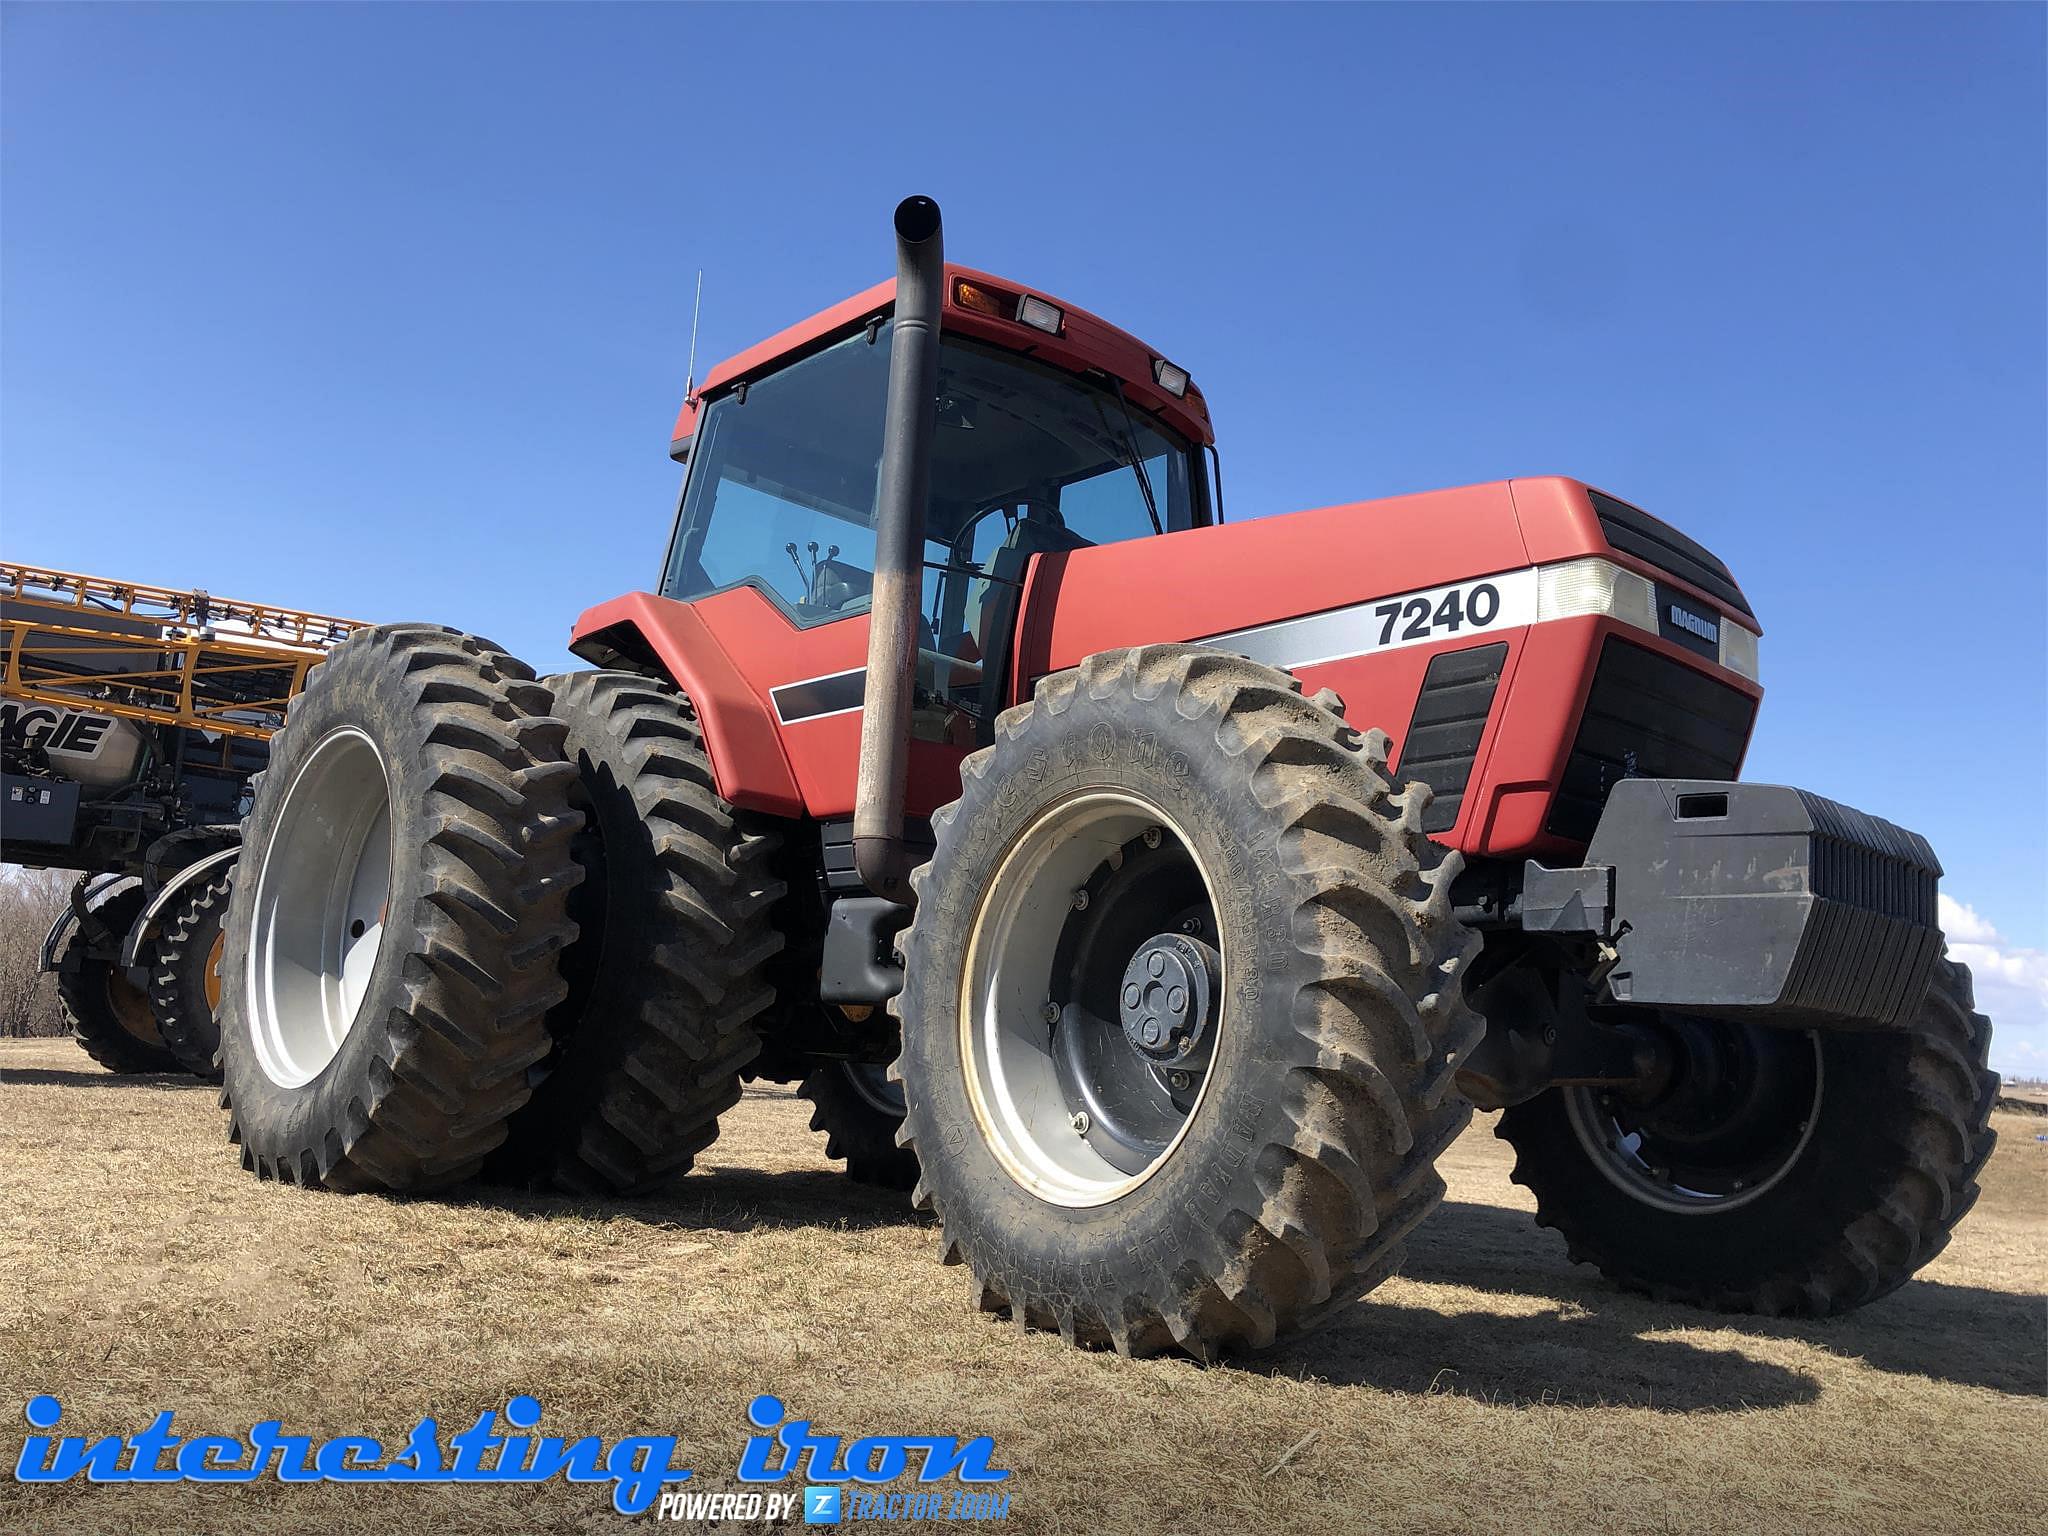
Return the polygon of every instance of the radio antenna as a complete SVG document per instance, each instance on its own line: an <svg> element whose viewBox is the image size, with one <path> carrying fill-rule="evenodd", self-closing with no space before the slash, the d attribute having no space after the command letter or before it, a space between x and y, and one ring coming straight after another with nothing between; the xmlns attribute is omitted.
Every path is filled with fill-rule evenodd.
<svg viewBox="0 0 2048 1536"><path fill-rule="evenodd" d="M697 270L686 380L685 399L694 399L694 368L697 346L703 282L703 269Z"/></svg>

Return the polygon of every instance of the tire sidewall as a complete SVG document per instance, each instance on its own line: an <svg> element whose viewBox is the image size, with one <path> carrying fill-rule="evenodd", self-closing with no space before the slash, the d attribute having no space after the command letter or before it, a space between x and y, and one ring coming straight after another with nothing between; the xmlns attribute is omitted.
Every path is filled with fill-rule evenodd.
<svg viewBox="0 0 2048 1536"><path fill-rule="evenodd" d="M1305 1044L1291 1021L1293 988L1281 984L1285 958L1299 953L1291 923L1300 895L1279 861L1276 837L1235 757L1216 750L1214 711L1184 717L1167 694L1133 707L1128 693L1096 698L1079 687L1057 716L1040 707L1025 738L1000 739L986 773L970 776L923 885L906 976L902 1071L914 1139L924 1159L924 1180L945 1216L949 1234L975 1247L978 1266L991 1273L1030 1277L1032 1292L1061 1289L1061 1273L1090 1289L1155 1290L1165 1272L1236 1209L1261 1208L1251 1169L1258 1149L1292 1134L1281 1098L1286 1066ZM960 1018L966 951L993 878L1022 833L1048 809L1090 791L1112 791L1149 803L1178 829L1207 876L1222 938L1226 992L1210 1079L1180 1141L1142 1184L1099 1206L1069 1207L1046 1201L1017 1183L989 1145L970 1101Z"/></svg>

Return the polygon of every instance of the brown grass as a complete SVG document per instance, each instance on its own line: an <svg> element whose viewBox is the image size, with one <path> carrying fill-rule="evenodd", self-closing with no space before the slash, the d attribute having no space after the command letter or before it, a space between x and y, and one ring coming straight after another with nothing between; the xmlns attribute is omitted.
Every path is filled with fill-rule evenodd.
<svg viewBox="0 0 2048 1536"><path fill-rule="evenodd" d="M799 1103L780 1091L751 1092L702 1168L663 1200L591 1204L484 1192L456 1201L342 1198L259 1184L238 1169L210 1089L174 1079L112 1079L64 1042L0 1042L0 1456L11 1473L29 1394L57 1392L72 1431L132 1431L172 1407L183 1431L237 1432L271 1416L302 1432L398 1435L427 1412L451 1428L520 1390L538 1394L555 1433L678 1433L701 1490L730 1486L752 1394L774 1388L825 1431L991 1433L1013 1477L1010 1529L1033 1532L1614 1531L2007 1531L2044 1528L2048 1151L2035 1120L2005 1117L1980 1206L1925 1277L1855 1317L1819 1324L1719 1319L1620 1296L1531 1224L1500 1145L1479 1125L1445 1159L1452 1197L1413 1243L1406 1271L1311 1340L1252 1363L1216 1368L1085 1354L970 1312L960 1271L937 1268L929 1224L829 1171ZM25 1488L0 1480L0 1529L424 1532L610 1529L616 1522L603 1487L401 1489L318 1486Z"/></svg>

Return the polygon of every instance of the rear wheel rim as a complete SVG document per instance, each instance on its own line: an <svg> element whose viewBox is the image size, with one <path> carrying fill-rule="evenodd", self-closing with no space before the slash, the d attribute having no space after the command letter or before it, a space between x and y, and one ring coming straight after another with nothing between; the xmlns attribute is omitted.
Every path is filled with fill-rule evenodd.
<svg viewBox="0 0 2048 1536"><path fill-rule="evenodd" d="M1717 1057L1726 1078L1704 1102L1686 1099L1683 1082L1677 1094L1648 1107L1636 1107L1591 1087L1562 1088L1567 1117L1579 1142L1603 1176L1633 1198L1662 1211L1688 1216L1724 1213L1760 1200L1788 1176L1812 1141L1821 1110L1824 1085L1822 1045L1818 1033L1768 1029L1757 1025L1680 1020L1680 1060Z"/></svg>
<svg viewBox="0 0 2048 1536"><path fill-rule="evenodd" d="M264 1074L281 1087L300 1087L322 1073L338 1054L360 1012L380 951L393 862L391 800L383 759L368 736L352 726L332 731L317 744L288 789L255 884L246 988L255 1053Z"/></svg>
<svg viewBox="0 0 2048 1536"><path fill-rule="evenodd" d="M1078 1208L1104 1205L1134 1191L1167 1165L1184 1140L1209 1086L1226 997L1220 959L1207 985L1212 1002L1200 1058L1177 1066L1138 1049L1120 1030L1117 1001L1126 964L1143 946L1122 947L1132 933L1166 938L1198 932L1220 951L1214 883L1180 826L1158 806L1125 791L1090 791L1049 806L1017 837L982 897L963 964L959 1028L970 1103L984 1141L1013 1181L1050 1204ZM1184 862L1185 879L1162 879L1134 896L1140 909L1097 916L1093 893L1140 857ZM1114 950L1073 975L1068 962L1077 950L1103 949ZM1112 939L1100 925L1112 919L1121 925Z"/></svg>

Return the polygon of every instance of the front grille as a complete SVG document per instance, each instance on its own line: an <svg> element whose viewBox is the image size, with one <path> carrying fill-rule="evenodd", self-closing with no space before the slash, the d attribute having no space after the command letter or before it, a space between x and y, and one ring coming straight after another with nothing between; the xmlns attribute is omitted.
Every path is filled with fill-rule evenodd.
<svg viewBox="0 0 2048 1536"><path fill-rule="evenodd" d="M1692 583L1735 611L1753 618L1752 611L1725 563L1684 534L1639 509L1598 491L1589 491L1592 505L1610 546Z"/></svg>
<svg viewBox="0 0 2048 1536"><path fill-rule="evenodd" d="M1431 660L1400 754L1398 771L1402 779L1427 783L1435 795L1421 822L1424 832L1443 832L1456 824L1462 805L1462 799L1502 672L1508 648L1504 642L1441 653Z"/></svg>
<svg viewBox="0 0 2048 1536"><path fill-rule="evenodd" d="M1685 665L1612 636L1605 642L1589 695L1546 826L1548 833L1580 842L1589 841L1613 785L1625 778L1734 779L1739 767L1756 707L1747 696Z"/></svg>

